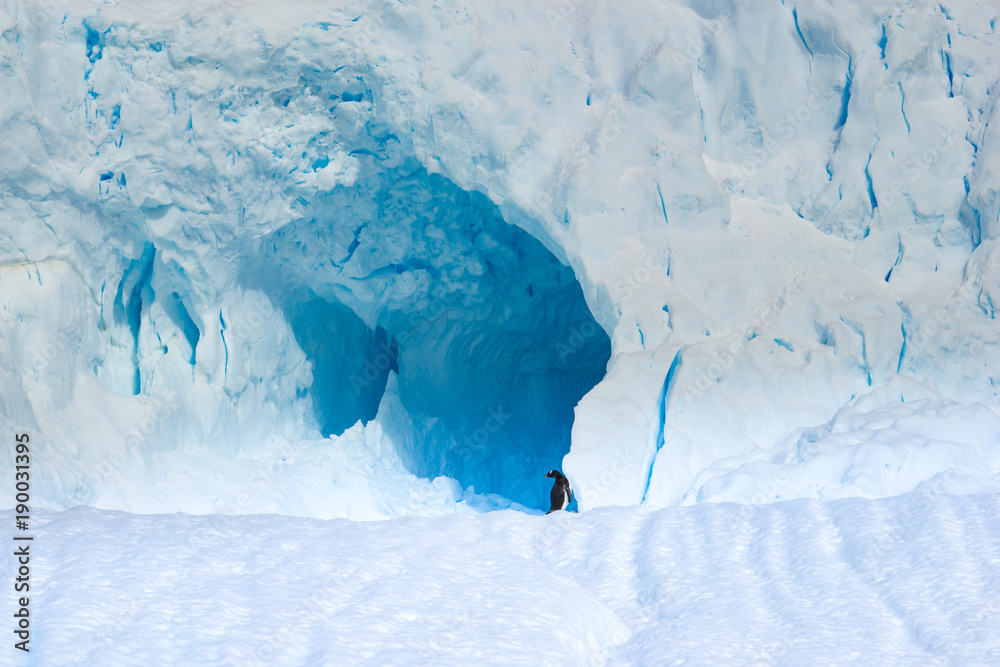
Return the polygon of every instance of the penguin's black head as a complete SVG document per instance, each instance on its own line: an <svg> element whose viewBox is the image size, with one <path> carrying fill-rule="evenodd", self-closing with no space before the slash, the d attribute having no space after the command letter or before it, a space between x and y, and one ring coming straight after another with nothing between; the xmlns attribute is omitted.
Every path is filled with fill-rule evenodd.
<svg viewBox="0 0 1000 667"><path fill-rule="evenodd" d="M562 473L560 471L556 470L551 470L543 477L549 477L559 479L557 478L563 477Z"/></svg>

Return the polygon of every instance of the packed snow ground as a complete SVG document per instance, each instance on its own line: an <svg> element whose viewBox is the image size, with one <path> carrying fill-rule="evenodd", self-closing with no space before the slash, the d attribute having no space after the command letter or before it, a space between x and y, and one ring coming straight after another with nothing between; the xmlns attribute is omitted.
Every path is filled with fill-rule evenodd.
<svg viewBox="0 0 1000 667"><path fill-rule="evenodd" d="M5 642L3 662L38 665L615 665L997 665L1000 656L1000 495L952 496L916 493L883 500L793 501L756 506L706 503L651 512L639 507L604 507L583 514L559 513L545 517L512 511L371 522L294 518L272 515L233 516L139 515L83 507L35 514L32 653L25 657ZM13 557L5 550L2 569L10 571ZM0 523L14 521L9 511L0 513Z"/></svg>
<svg viewBox="0 0 1000 667"><path fill-rule="evenodd" d="M0 0L0 410L0 433L29 432L47 466L32 483L35 502L56 510L82 504L132 512L277 513L326 518L366 518L461 511L469 488L529 505L535 474L559 466L573 482L581 508L642 503L648 510L690 502L893 496L930 484L954 492L997 492L1000 449L1000 184L1000 124L992 122L1000 60L997 3L875 0L717 1L359 0L352 2ZM263 492L233 502L248 478L267 480ZM0 479L11 477L10 461L0 458Z"/></svg>

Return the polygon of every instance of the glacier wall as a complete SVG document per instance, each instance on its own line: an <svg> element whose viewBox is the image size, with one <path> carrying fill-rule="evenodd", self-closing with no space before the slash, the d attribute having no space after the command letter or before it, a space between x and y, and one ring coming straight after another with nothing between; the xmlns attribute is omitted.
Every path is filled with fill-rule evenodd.
<svg viewBox="0 0 1000 667"><path fill-rule="evenodd" d="M0 219L0 421L39 434L46 467L35 487L49 507L82 503L140 511L275 512L366 518L418 512L471 511L508 502L543 508L547 487L534 478L562 461L583 510L598 505L885 495L923 488L952 491L991 489L1000 468L1000 362L994 304L1000 303L1000 178L997 128L990 126L998 72L997 9L977 3L677 2L356 2L330 8L314 2L189 4L140 1L2 4Z"/></svg>

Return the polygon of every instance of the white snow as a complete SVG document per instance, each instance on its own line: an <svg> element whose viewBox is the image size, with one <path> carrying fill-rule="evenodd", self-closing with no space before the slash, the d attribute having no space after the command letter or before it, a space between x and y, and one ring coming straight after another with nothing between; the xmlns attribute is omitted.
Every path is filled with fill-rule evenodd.
<svg viewBox="0 0 1000 667"><path fill-rule="evenodd" d="M505 510L481 515L357 522L262 515L242 516L138 515L87 508L37 513L32 598L32 654L16 664L59 665L657 665L680 664L775 665L987 665L1000 659L1000 501L997 496L952 496L916 493L885 500L793 501L757 506L712 503L650 512L641 508L601 508L580 515L561 512L543 518ZM12 556L5 550L2 569L10 572ZM13 648L4 642L4 663L10 662ZM8 510L0 515L5 526L14 516Z"/></svg>
<svg viewBox="0 0 1000 667"><path fill-rule="evenodd" d="M995 111L1000 57L996 3L791 0L413 0L175 2L166 0L0 0L0 434L30 433L36 577L32 664L1000 664L1000 566L1000 146ZM570 477L579 512L544 517L553 467ZM14 479L13 457L0 457L0 479Z"/></svg>

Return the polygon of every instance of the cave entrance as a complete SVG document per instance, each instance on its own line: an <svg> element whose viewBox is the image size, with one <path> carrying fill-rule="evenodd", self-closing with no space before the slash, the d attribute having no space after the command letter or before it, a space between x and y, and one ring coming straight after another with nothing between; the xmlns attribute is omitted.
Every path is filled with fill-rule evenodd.
<svg viewBox="0 0 1000 667"><path fill-rule="evenodd" d="M483 261L486 268L466 293L431 299L423 310L387 319L386 327L399 345L399 395L414 424L414 446L404 459L414 473L430 478L444 474L481 493L495 493L530 507L547 508L549 486L541 476L551 468L560 468L563 456L569 452L575 405L605 375L611 341L589 313L580 287L570 271L529 234L494 217L486 218L492 239L500 241ZM471 291L482 297L468 301Z"/></svg>
<svg viewBox="0 0 1000 667"><path fill-rule="evenodd" d="M498 208L483 194L465 191L441 175L429 173L414 159L392 154L390 139L384 137L364 151L353 151L360 165L352 187L337 187L303 204L301 218L270 236L262 246L268 262L276 271L292 272L302 287L284 308L300 346L313 364L314 383L311 392L317 420L325 434L338 434L358 420L373 419L390 373L398 373L395 382L413 432L397 448L410 471L424 477L448 476L479 493L496 494L530 507L547 508L548 485L541 475L558 466L569 449L575 405L605 374L611 342L590 313L574 273L526 231L505 222Z"/></svg>

